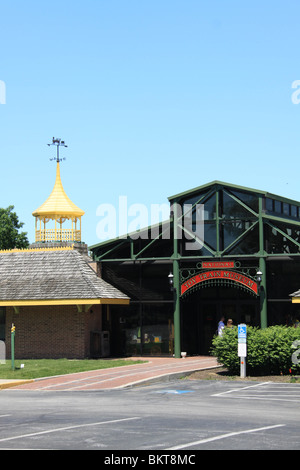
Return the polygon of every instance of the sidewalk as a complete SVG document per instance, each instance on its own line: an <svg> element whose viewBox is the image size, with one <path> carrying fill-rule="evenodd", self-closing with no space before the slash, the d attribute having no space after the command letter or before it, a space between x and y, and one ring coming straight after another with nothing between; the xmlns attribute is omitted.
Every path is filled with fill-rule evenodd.
<svg viewBox="0 0 300 470"><path fill-rule="evenodd" d="M149 383L153 381L168 380L173 377L174 378L183 377L191 372L218 367L217 359L209 356L198 356L196 357L187 357L183 359L153 357L147 358L146 357L134 358L148 361L147 363L97 370L47 378L37 379L33 381L22 381L26 383L12 383L15 381L0 381L0 390L1 388L1 382L5 382L2 388L6 388L11 387L15 390L60 391L72 391L116 389Z"/></svg>

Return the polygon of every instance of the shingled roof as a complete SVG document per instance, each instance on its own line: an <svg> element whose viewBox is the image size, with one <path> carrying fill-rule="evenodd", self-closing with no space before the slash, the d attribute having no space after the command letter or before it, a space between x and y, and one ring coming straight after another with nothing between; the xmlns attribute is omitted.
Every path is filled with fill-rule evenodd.
<svg viewBox="0 0 300 470"><path fill-rule="evenodd" d="M93 300L98 299L98 303L129 303L129 298L120 291L98 277L87 261L86 257L75 250L31 250L0 252L0 305L12 305L14 302L6 303L8 301L38 301L42 300L57 301L61 299L70 300L74 303L78 300Z"/></svg>

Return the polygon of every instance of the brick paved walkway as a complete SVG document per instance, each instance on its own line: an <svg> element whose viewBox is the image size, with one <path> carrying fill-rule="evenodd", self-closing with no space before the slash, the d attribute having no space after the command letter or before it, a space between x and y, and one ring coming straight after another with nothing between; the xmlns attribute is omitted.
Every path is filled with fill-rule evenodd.
<svg viewBox="0 0 300 470"><path fill-rule="evenodd" d="M114 368L104 369L85 372L35 380L34 382L22 385L12 388L14 389L47 391L88 390L113 389L126 387L156 379L162 379L168 376L176 376L180 377L186 373L211 368L218 366L216 358L207 356L200 356L198 357L188 357L184 359L166 358L159 358L155 357L147 358L133 358L150 361L143 364L131 365Z"/></svg>

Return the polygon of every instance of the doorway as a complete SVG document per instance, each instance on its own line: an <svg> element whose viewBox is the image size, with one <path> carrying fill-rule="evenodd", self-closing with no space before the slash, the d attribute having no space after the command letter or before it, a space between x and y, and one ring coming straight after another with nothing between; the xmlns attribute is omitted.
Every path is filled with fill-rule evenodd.
<svg viewBox="0 0 300 470"><path fill-rule="evenodd" d="M254 326L258 325L258 299L236 288L206 288L208 289L196 291L186 298L181 300L181 350L186 351L188 355L209 355L211 349L213 336L216 334L217 327L221 317L224 316L225 320L225 326L228 319L233 319L233 326L241 323L245 323L250 326Z"/></svg>

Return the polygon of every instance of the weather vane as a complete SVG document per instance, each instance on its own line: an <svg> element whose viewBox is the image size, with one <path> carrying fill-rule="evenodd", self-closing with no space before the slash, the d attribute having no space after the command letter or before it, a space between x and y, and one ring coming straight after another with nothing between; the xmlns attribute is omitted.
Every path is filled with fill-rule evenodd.
<svg viewBox="0 0 300 470"><path fill-rule="evenodd" d="M57 156L53 158L50 158L51 161L56 160L58 162L59 162L66 159L64 158L60 158L59 155L59 148L60 146L67 147L67 146L63 140L56 138L56 140L53 136L52 142L51 144L47 144L48 146L55 145L56 145L57 149Z"/></svg>

